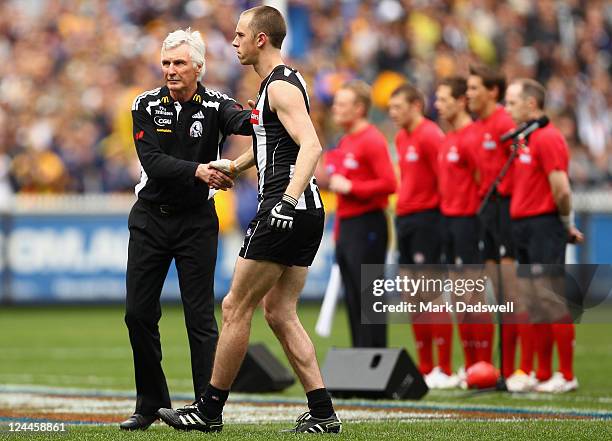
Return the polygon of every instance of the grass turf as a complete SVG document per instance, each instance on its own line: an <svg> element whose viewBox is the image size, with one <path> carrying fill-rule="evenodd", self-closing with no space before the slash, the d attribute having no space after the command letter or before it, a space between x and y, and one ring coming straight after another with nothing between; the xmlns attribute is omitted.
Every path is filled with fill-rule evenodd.
<svg viewBox="0 0 612 441"><path fill-rule="evenodd" d="M585 440L603 440L612 438L612 426L608 422L596 421L587 421L578 423L567 421L524 421L520 423L510 422L497 422L493 424L488 422L442 421L414 423L356 423L345 426L345 430L339 435L320 435L327 439L344 439L369 441L373 439L384 439L388 441L418 439L453 441L470 441L482 439L487 441L532 440L543 441L547 440L556 441L560 439ZM0 432L0 439L17 439L23 436L24 439L74 440L101 440L117 439L126 440L169 441L198 439L267 441L277 439L281 440L294 439L312 439L312 435L305 434L301 435L277 433L285 427L276 423L265 425L240 425L226 426L220 434L201 434L197 432L180 432L157 424L145 432L119 432L118 428L107 426L70 426L64 433L41 433L29 432L23 435L9 432Z"/></svg>
<svg viewBox="0 0 612 441"><path fill-rule="evenodd" d="M0 384L42 385L91 389L133 390L133 369L127 331L123 322L123 310L120 306L76 307L0 307ZM609 374L612 364L612 325L577 325L576 374L580 382L580 391L560 396L534 395L522 396L496 393L469 396L460 391L431 391L421 403L441 403L464 405L522 406L547 408L612 410L612 378ZM412 423L359 423L347 425L346 437L353 439L379 438L404 439L425 435L431 439L553 439L611 439L610 423L587 421L528 421L519 423L464 421L420 421ZM192 389L188 347L181 307L174 305L164 305L160 327L164 357L163 362L171 393L189 393ZM313 337L319 360L323 361L330 346L349 346L348 328L344 309L338 309L331 338L326 339L316 336L313 331L318 312L318 305L302 304L299 311L300 318ZM243 425L225 427L223 438L265 439L282 427L275 424L257 426ZM286 364L283 353L259 311L254 318L251 342L262 341ZM69 433L60 435L60 439L108 439L118 434L115 428L103 427L71 426ZM409 325L391 325L389 331L389 346L404 347L413 355L415 351ZM138 439L145 436L149 439L185 439L195 435L174 432L163 427L157 427L145 434L122 434L123 439ZM287 397L303 397L301 387L297 384L284 392ZM461 363L461 348L456 342L454 349L454 367ZM13 435L0 431L0 438ZM48 434L56 439L58 435Z"/></svg>

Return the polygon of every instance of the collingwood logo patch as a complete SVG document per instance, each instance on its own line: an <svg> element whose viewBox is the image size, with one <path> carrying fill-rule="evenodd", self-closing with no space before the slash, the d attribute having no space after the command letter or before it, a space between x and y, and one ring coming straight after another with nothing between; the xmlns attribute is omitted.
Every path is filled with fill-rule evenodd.
<svg viewBox="0 0 612 441"><path fill-rule="evenodd" d="M199 137L201 137L203 132L203 128L202 124L199 120L195 120L197 121L194 121L190 128L190 137L194 138Z"/></svg>

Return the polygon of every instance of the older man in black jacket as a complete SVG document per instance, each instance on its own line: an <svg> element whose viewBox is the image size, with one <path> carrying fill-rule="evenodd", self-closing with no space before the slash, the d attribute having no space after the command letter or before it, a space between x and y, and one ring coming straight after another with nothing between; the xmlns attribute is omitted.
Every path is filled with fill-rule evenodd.
<svg viewBox="0 0 612 441"><path fill-rule="evenodd" d="M129 215L130 237L128 251L126 313L125 318L133 351L137 397L135 413L119 426L125 430L146 429L156 418L157 409L171 406L167 384L161 365L162 356L158 323L161 316L160 295L169 266L174 257L177 269L191 353L191 362L195 397L201 396L210 378L218 332L214 311L213 283L217 252L218 224L213 198L215 191L233 186L230 177L208 166L209 162L218 159L226 136L237 133L250 135L249 111L242 111L242 107L225 94L205 88L200 82L205 70L205 45L199 33L186 29L170 33L162 44L161 63L166 86L141 93L135 100L132 107L134 140L141 165L141 180L135 189L138 198Z"/></svg>

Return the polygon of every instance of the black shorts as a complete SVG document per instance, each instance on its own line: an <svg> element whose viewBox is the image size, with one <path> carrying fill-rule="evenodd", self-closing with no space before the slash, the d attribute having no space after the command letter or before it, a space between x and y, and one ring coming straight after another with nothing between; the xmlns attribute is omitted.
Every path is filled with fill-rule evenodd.
<svg viewBox="0 0 612 441"><path fill-rule="evenodd" d="M480 229L480 247L482 259L499 261L500 257L507 257L514 258L515 254L510 214L510 198L492 196L480 217L481 228ZM496 214L499 208L499 218Z"/></svg>
<svg viewBox="0 0 612 441"><path fill-rule="evenodd" d="M325 215L323 210L298 210L294 218L294 224L292 230L288 232L278 232L270 229L267 223L267 217L257 216L250 222L239 255L244 259L268 261L288 266L298 266L307 267L312 264L322 239L324 229Z"/></svg>
<svg viewBox="0 0 612 441"><path fill-rule="evenodd" d="M482 262L480 252L478 245L479 241L479 219L475 216L461 216L455 217L447 216L443 216L442 220L443 240L442 249L443 261L447 264L478 264Z"/></svg>
<svg viewBox="0 0 612 441"><path fill-rule="evenodd" d="M544 214L546 215L534 216L520 219L512 221L512 229L516 250L516 254L519 264L530 264L534 263L543 264L557 264L561 265L565 263L565 252L566 248L567 234L563 225L557 214Z"/></svg>
<svg viewBox="0 0 612 441"><path fill-rule="evenodd" d="M396 222L396 229L400 264L436 264L440 263L441 246L440 233L440 221L441 215L437 209L434 209L397 217Z"/></svg>

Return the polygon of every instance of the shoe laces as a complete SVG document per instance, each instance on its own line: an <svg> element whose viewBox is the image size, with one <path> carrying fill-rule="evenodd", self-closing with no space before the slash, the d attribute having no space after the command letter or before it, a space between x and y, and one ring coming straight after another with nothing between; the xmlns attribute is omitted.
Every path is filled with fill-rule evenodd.
<svg viewBox="0 0 612 441"><path fill-rule="evenodd" d="M177 412L182 413L189 413L195 410L198 411L199 411L198 407L197 406L197 400L190 404L189 404L177 409Z"/></svg>
<svg viewBox="0 0 612 441"><path fill-rule="evenodd" d="M310 416L310 412L308 411L307 411L303 413L296 419L296 424L294 428L290 431L297 431L305 422L308 416Z"/></svg>
<svg viewBox="0 0 612 441"><path fill-rule="evenodd" d="M301 422L306 420L306 417L310 415L310 413L311 412L307 411L303 413L296 419L296 422Z"/></svg>

